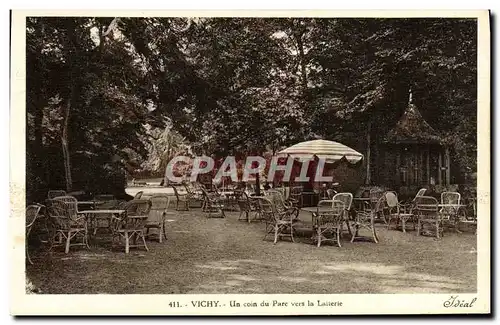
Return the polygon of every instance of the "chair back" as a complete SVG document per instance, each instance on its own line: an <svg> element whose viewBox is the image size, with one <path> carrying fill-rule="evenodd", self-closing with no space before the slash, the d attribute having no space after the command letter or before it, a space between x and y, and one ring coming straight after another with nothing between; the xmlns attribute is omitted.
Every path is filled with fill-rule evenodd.
<svg viewBox="0 0 500 325"><path fill-rule="evenodd" d="M120 217L120 219L114 221L112 227L115 231L121 229L129 229L136 228L140 224L142 228L147 219L139 220L130 218L128 217L135 216L146 216L149 214L151 207L151 201L144 199L135 199L125 203L122 208L126 211Z"/></svg>
<svg viewBox="0 0 500 325"><path fill-rule="evenodd" d="M26 228L27 234L26 232L27 237L29 235L34 224L38 216L42 206L37 204L32 204L34 205L29 205L26 209L25 215L26 217Z"/></svg>
<svg viewBox="0 0 500 325"><path fill-rule="evenodd" d="M58 196L60 197L55 197L52 202L52 205L54 205L59 209L61 209L66 217L71 218L76 218L78 211L77 204L77 200L75 197L71 196Z"/></svg>
<svg viewBox="0 0 500 325"><path fill-rule="evenodd" d="M332 200L335 194L336 194L338 193L334 190L332 189L328 189L326 190L327 194L329 200Z"/></svg>
<svg viewBox="0 0 500 325"><path fill-rule="evenodd" d="M327 201L321 201L329 204L328 205L332 208L327 211L323 211L319 214L316 222L317 226L322 227L328 226L329 227L337 227L343 222L344 218L344 214L347 210L347 206L343 200L333 200L333 202ZM323 205L320 200L319 206Z"/></svg>
<svg viewBox="0 0 500 325"><path fill-rule="evenodd" d="M66 191L62 190L49 190L48 193L48 199L53 199L57 197L67 196L67 195Z"/></svg>
<svg viewBox="0 0 500 325"><path fill-rule="evenodd" d="M348 212L351 208L353 200L353 195L350 193L346 192L342 192L334 195L332 199L335 204L335 201L340 201L344 203L344 209Z"/></svg>
<svg viewBox="0 0 500 325"><path fill-rule="evenodd" d="M290 193L289 195L290 199L294 200L298 202L299 201L303 191L303 186L294 186L290 188Z"/></svg>
<svg viewBox="0 0 500 325"><path fill-rule="evenodd" d="M59 229L67 229L76 226L83 226L85 222L84 218L79 218L76 198L69 196L64 196L60 197L53 198L51 205L48 210L51 217L55 217L53 220Z"/></svg>
<svg viewBox="0 0 500 325"><path fill-rule="evenodd" d="M459 205L461 200L461 194L457 192L442 192L441 195L441 203L444 204L448 204Z"/></svg>
<svg viewBox="0 0 500 325"><path fill-rule="evenodd" d="M384 193L386 203L390 210L398 207L399 203L397 195L397 193L393 191L388 191Z"/></svg>
<svg viewBox="0 0 500 325"><path fill-rule="evenodd" d="M240 211L249 212L253 209L252 208L248 194L244 191L241 191L241 192L237 200Z"/></svg>
<svg viewBox="0 0 500 325"><path fill-rule="evenodd" d="M260 196L258 197L254 197L253 199L257 200L258 204L258 209L262 217L265 221L266 222L274 222L276 219L276 215L275 213L276 209L274 205L271 200L267 197Z"/></svg>
<svg viewBox="0 0 500 325"><path fill-rule="evenodd" d="M158 223L162 222L164 217L165 217L169 207L170 203L170 196L164 195L153 195L149 200L151 203L151 205L148 216L148 222Z"/></svg>
<svg viewBox="0 0 500 325"><path fill-rule="evenodd" d="M438 204L439 204L436 198L428 196L420 196L416 198L415 206L415 210L417 214L421 217L427 217L425 218L434 217L438 217Z"/></svg>
<svg viewBox="0 0 500 325"><path fill-rule="evenodd" d="M426 188L423 188L419 189L414 199L415 202L417 198L425 195L425 193L427 189Z"/></svg>
<svg viewBox="0 0 500 325"><path fill-rule="evenodd" d="M143 193L143 191L140 191L136 193L133 199L136 200L140 199L142 197Z"/></svg>
<svg viewBox="0 0 500 325"><path fill-rule="evenodd" d="M125 209L127 213L127 215L146 215L149 211L151 207L151 202L148 198L148 200L142 199L133 199L135 200L128 201L125 207Z"/></svg>

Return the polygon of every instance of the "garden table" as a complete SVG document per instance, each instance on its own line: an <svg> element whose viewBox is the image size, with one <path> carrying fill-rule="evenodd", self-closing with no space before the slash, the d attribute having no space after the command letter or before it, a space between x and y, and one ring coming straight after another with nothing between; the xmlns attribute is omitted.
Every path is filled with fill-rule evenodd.
<svg viewBox="0 0 500 325"><path fill-rule="evenodd" d="M332 208L327 206L322 206L318 207L307 207L301 208L301 210L307 212L311 213L312 217L312 222L313 228L314 228L316 224L316 220L317 216L323 213L327 213L332 211ZM350 228L348 223L349 221L348 219L344 219L344 220L346 223L349 230L350 232Z"/></svg>
<svg viewBox="0 0 500 325"><path fill-rule="evenodd" d="M356 204L355 205L355 209L359 211L360 210L364 210L365 208L365 203L363 202L367 202L369 203L371 202L371 198L367 197L357 197L353 198L353 199Z"/></svg>
<svg viewBox="0 0 500 325"><path fill-rule="evenodd" d="M234 191L230 191L226 190L219 193L224 203L226 203L225 209L232 210L236 210L237 200L237 193Z"/></svg>
<svg viewBox="0 0 500 325"><path fill-rule="evenodd" d="M95 235L97 231L97 227L96 223L98 218L102 219L106 219L108 222L108 227L111 228L111 219L126 212L126 210L118 209L104 209L100 210L86 210L80 211L77 213L84 215L88 226L89 224L94 231L94 235Z"/></svg>
<svg viewBox="0 0 500 325"><path fill-rule="evenodd" d="M86 201L77 201L77 206L83 205L85 206L89 206L93 209L95 209L97 205L98 205L105 202L101 201L93 200L90 200Z"/></svg>
<svg viewBox="0 0 500 325"><path fill-rule="evenodd" d="M301 208L301 210L307 212L311 213L312 217L312 224L313 230L314 231L316 231L318 226L317 217L323 213L328 213L333 211L332 207L326 206L321 206L317 207L309 207ZM352 234L351 231L349 223L349 219L344 218L344 221L346 224L349 234ZM313 232L312 237L314 240L315 236L314 232Z"/></svg>
<svg viewBox="0 0 500 325"><path fill-rule="evenodd" d="M459 229L459 221L460 223L459 216L459 211L467 206L463 204L438 204L438 208L440 208L440 213L444 213L443 212L444 209L446 214L450 215L450 219L453 218L452 222L455 226L455 231L459 233L462 233Z"/></svg>

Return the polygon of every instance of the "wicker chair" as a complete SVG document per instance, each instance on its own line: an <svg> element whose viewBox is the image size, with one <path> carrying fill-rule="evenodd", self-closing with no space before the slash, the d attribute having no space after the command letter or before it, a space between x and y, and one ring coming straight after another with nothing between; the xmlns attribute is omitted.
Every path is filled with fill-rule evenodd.
<svg viewBox="0 0 500 325"><path fill-rule="evenodd" d="M381 196L376 203L374 207L368 210L363 211L359 211L356 213L354 221L352 225L354 229L354 231L352 235L351 242L354 242L358 238L362 238L359 235L359 230L363 228L368 230L371 232L373 240L377 244L379 240L376 231L375 224L375 220L378 214L382 213L383 207L385 200L384 196Z"/></svg>
<svg viewBox="0 0 500 325"><path fill-rule="evenodd" d="M191 201L190 203L189 201L189 206L192 206L191 202L192 203L199 203L201 208L203 205L204 200L203 198L203 194L201 190L202 189L197 188L193 183L189 183L187 182L183 184L188 194Z"/></svg>
<svg viewBox="0 0 500 325"><path fill-rule="evenodd" d="M247 193L245 191L241 191L241 193L238 199L238 204L240 211L240 213L238 217L238 220L242 220L246 221L250 223L251 222L250 215L251 213L255 213L254 218L255 219L257 215L257 211L255 205L256 204L252 204L251 200ZM242 219L243 214L245 217L245 219Z"/></svg>
<svg viewBox="0 0 500 325"><path fill-rule="evenodd" d="M285 200L282 192L278 190L268 190L265 196L271 200L279 213L284 213L289 214L293 217L293 221L295 222L299 221L298 216L300 211L298 207L294 206L293 202L289 200Z"/></svg>
<svg viewBox="0 0 500 325"><path fill-rule="evenodd" d="M441 217L443 222L443 227L444 225L453 226L458 231L460 215L458 214L464 209L461 209L461 194L457 192L441 192L441 204L445 204L449 206L443 206L440 210Z"/></svg>
<svg viewBox="0 0 500 325"><path fill-rule="evenodd" d="M42 207L42 205L36 204L32 204L34 205L29 205L26 209L26 232L25 243L26 255L27 261L31 264L33 264L29 252L28 244L31 231L39 215L39 213Z"/></svg>
<svg viewBox="0 0 500 325"><path fill-rule="evenodd" d="M296 206L300 208L303 204L303 198L302 194L303 190L303 186L293 186L295 187L291 187L290 191L289 200Z"/></svg>
<svg viewBox="0 0 500 325"><path fill-rule="evenodd" d="M202 190L204 198L203 211L207 213L207 217L210 218L214 216L217 217L225 218L224 207L224 200L215 192L208 192L204 189Z"/></svg>
<svg viewBox="0 0 500 325"><path fill-rule="evenodd" d="M353 210L352 212L353 197L352 193L346 192L341 192L333 195L332 200L331 199L332 205L334 201L339 201L343 202L344 206L343 219L346 225L349 235L352 235L350 224L351 217Z"/></svg>
<svg viewBox="0 0 500 325"><path fill-rule="evenodd" d="M380 188L371 188L369 192L369 196L370 200L369 202L365 202L365 211L370 211L376 208L377 205L380 199L380 198L384 197L384 193L386 193ZM383 211L378 211L375 216L375 218L384 222L384 223L388 223L384 213L380 213ZM383 209L383 206L380 208Z"/></svg>
<svg viewBox="0 0 500 325"><path fill-rule="evenodd" d="M416 200L415 212L417 216L418 220L417 231L417 236L421 235L423 229L426 224L433 228L434 228L436 239L442 237L443 229L443 224L441 215L439 212L438 201L434 197L426 196L419 196Z"/></svg>
<svg viewBox="0 0 500 325"><path fill-rule="evenodd" d="M320 247L322 242L331 241L335 243L341 248L341 238L342 230L345 219L346 206L344 202L340 200L323 200L318 203L318 212L314 214L314 224L313 226L316 232L315 240L317 244L317 247ZM319 209L325 206L331 208L326 211L322 209L320 213Z"/></svg>
<svg viewBox="0 0 500 325"><path fill-rule="evenodd" d="M140 191L136 193L133 199L136 200L141 199L142 195L143 195L143 191Z"/></svg>
<svg viewBox="0 0 500 325"><path fill-rule="evenodd" d="M172 185L176 198L176 210L179 211L180 207L185 211L189 211L190 205L190 201L191 197L189 193L187 192L183 186L182 187L178 185Z"/></svg>
<svg viewBox="0 0 500 325"><path fill-rule="evenodd" d="M151 201L149 200L138 199L127 202L126 206L124 207L126 211L122 216L118 218L116 217L112 218L113 222L112 229L113 233L112 238L112 247L115 247L115 238L118 238L119 243L123 238L125 241L125 253L128 254L131 247L144 247L147 251L149 250L147 246L144 234L144 230L147 222L149 212L151 208ZM142 240L142 244L138 243L138 239Z"/></svg>
<svg viewBox="0 0 500 325"><path fill-rule="evenodd" d="M78 213L76 197L68 196L64 196L60 197L53 198L52 204L49 210L49 214L56 228L55 236L58 238L52 243L61 246L65 240L65 254L69 253L70 246L85 246L89 249L88 242L88 230L86 218ZM71 243L72 239L76 239L80 236L81 242Z"/></svg>
<svg viewBox="0 0 500 325"><path fill-rule="evenodd" d="M170 196L164 195L155 195L150 198L151 203L151 207L149 212L147 221L145 225L146 231L146 237L148 237L149 231L152 227L158 229L158 239L161 244L164 237L166 241L167 239L165 225L166 216L170 203Z"/></svg>
<svg viewBox="0 0 500 325"><path fill-rule="evenodd" d="M294 242L293 234L294 230L294 226L293 215L285 212L279 212L273 202L269 198L265 197L258 197L257 199L260 207L260 211L264 220L266 224L266 233L264 237L264 241L268 235L274 233L274 244L276 244L279 239L283 237L290 237L291 241Z"/></svg>
<svg viewBox="0 0 500 325"><path fill-rule="evenodd" d="M414 230L416 229L416 218L412 211L412 205L404 205L398 201L397 193L391 191L387 191L384 195L386 202L387 209L387 213L384 211L387 221L387 229L390 229L391 224L393 220L396 222L396 229L398 226L401 221L402 230L405 234L406 230L406 222L411 220L413 224Z"/></svg>

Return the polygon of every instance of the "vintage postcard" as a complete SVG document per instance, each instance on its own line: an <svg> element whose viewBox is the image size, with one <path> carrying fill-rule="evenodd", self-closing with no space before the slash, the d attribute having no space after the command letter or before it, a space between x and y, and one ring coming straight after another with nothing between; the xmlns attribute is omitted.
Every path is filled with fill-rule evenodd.
<svg viewBox="0 0 500 325"><path fill-rule="evenodd" d="M14 10L11 19L11 140L10 165L11 213L10 217L11 311L12 315L351 315L374 314L490 314L490 27L488 11L75 11Z"/></svg>

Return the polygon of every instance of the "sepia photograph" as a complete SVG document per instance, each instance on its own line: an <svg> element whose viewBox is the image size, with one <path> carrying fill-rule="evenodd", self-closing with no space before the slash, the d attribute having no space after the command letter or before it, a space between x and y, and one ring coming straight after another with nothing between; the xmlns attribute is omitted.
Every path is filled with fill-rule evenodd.
<svg viewBox="0 0 500 325"><path fill-rule="evenodd" d="M16 278L24 280L13 303L17 314L82 311L71 303L72 297L88 301L96 297L117 303L134 295L159 295L158 308L134 306L123 314L329 314L356 313L383 313L400 305L411 313L486 313L490 312L489 93L489 13L485 11L382 13L292 12L232 13L190 12L174 14L101 11L63 14L59 12L14 11L11 25L13 90L11 139L20 145L11 148L11 200L15 231ZM88 314L121 313L111 304L104 311L96 299L89 307ZM50 303L51 299L63 301L60 312L34 303L23 309L26 301ZM360 306L357 297L379 298L384 307ZM424 303L410 308L412 296Z"/></svg>

